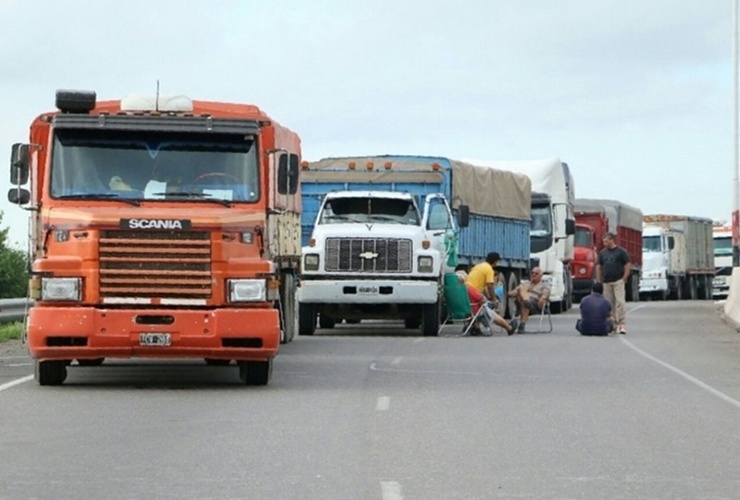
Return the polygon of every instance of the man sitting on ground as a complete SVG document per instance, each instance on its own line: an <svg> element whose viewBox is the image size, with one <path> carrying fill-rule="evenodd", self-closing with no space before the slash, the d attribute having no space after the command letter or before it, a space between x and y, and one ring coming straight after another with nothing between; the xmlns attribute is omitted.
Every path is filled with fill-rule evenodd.
<svg viewBox="0 0 740 500"><path fill-rule="evenodd" d="M519 308L521 316L521 321L518 326L517 333L524 333L527 320L530 314L540 314L549 301L550 289L548 285L542 281L542 270L538 267L534 267L530 272L530 281L521 283L515 289L508 293L509 297L516 298Z"/></svg>
<svg viewBox="0 0 740 500"><path fill-rule="evenodd" d="M610 318L612 307L610 303L603 295L603 284L598 282L593 285L591 293L582 299L580 305L581 318L576 322L576 330L583 335L608 335L613 329L613 324Z"/></svg>
<svg viewBox="0 0 740 500"><path fill-rule="evenodd" d="M485 296L473 286L466 283L469 275L461 270L456 272L459 281L466 286L473 314L477 314L481 307L485 308L480 321L486 321L489 326L491 322L505 329L509 335L516 333L517 321L515 318L510 324L494 310ZM484 331L479 325L473 325L470 330L471 334L480 334L486 336L492 335L487 327Z"/></svg>

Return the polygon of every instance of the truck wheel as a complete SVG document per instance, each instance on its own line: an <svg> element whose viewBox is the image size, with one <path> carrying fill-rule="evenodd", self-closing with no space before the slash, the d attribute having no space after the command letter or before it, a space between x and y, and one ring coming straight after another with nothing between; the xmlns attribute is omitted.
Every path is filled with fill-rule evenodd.
<svg viewBox="0 0 740 500"><path fill-rule="evenodd" d="M317 316L313 304L300 303L298 304L299 310L299 335L314 335L316 328Z"/></svg>
<svg viewBox="0 0 740 500"><path fill-rule="evenodd" d="M551 314L560 314L562 311L562 305L564 301L561 301L557 302L550 302L550 306Z"/></svg>
<svg viewBox="0 0 740 500"><path fill-rule="evenodd" d="M281 328L282 333L281 338L281 343L286 344L290 342L294 339L296 332L296 320L295 315L296 307L295 278L292 273L286 273L282 275L280 290L280 306Z"/></svg>
<svg viewBox="0 0 740 500"><path fill-rule="evenodd" d="M67 373L66 369L68 362L63 360L56 360L52 361L35 361L35 378L38 384L44 386L54 386L61 385L66 379Z"/></svg>
<svg viewBox="0 0 740 500"><path fill-rule="evenodd" d="M437 336L440 328L440 306L439 300L433 304L424 304L422 307L421 329L424 336Z"/></svg>
<svg viewBox="0 0 740 500"><path fill-rule="evenodd" d="M684 291L684 295L687 300L697 300L697 284L694 276L689 276L684 283L685 287Z"/></svg>
<svg viewBox="0 0 740 500"><path fill-rule="evenodd" d="M243 384L250 386L267 385L271 377L272 369L272 359L264 361L238 361L239 373L240 379Z"/></svg>
<svg viewBox="0 0 740 500"><path fill-rule="evenodd" d="M333 317L327 316L323 314L319 314L319 326L322 328L327 329L331 329L335 327L335 321Z"/></svg>
<svg viewBox="0 0 740 500"><path fill-rule="evenodd" d="M515 291L519 284L519 278L515 270L508 273L507 280L507 297L505 298L507 314L505 317L506 319L510 319L515 317L517 312L517 301L515 297L508 297L508 292Z"/></svg>

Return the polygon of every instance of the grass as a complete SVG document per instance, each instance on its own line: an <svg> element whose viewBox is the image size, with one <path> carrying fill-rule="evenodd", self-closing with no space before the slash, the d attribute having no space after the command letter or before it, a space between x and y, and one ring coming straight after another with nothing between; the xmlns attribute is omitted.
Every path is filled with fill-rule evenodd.
<svg viewBox="0 0 740 500"><path fill-rule="evenodd" d="M22 335L23 329L23 322L9 322L0 324L0 343L10 340L16 339L20 339Z"/></svg>

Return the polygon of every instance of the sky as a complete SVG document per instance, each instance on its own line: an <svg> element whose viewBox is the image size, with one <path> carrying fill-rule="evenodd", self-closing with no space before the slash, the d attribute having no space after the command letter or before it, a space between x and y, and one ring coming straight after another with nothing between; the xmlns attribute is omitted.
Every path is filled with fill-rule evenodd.
<svg viewBox="0 0 740 500"><path fill-rule="evenodd" d="M0 0L0 148L9 160L12 143L27 142L30 123L40 113L53 110L56 89L94 89L99 99L117 99L132 94L155 94L158 80L162 95L187 95L193 99L254 103L274 119L301 135L304 160L316 160L329 156L408 154L509 161L557 157L570 164L577 198L613 198L641 209L644 214L669 213L729 220L734 206L733 53L733 0L338 0L216 0L210 1ZM9 244L26 247L28 213L8 202L5 188L0 194L1 228L10 227ZM10 188L9 175L0 173L2 187Z"/></svg>

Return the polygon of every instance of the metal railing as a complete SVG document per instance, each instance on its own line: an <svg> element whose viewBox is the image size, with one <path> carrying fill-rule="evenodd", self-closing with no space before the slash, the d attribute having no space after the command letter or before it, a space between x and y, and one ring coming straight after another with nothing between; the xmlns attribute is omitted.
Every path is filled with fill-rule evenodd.
<svg viewBox="0 0 740 500"><path fill-rule="evenodd" d="M28 308L35 302L31 299L23 298L14 298L12 299L0 299L0 322L18 321L22 321L25 317L28 311Z"/></svg>

